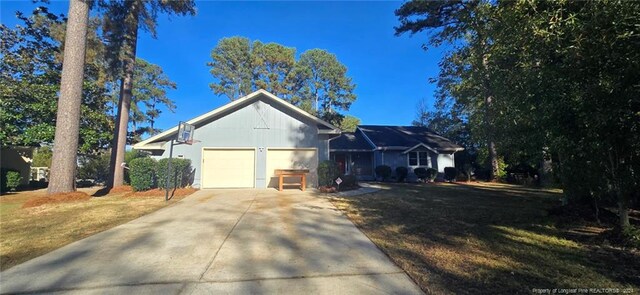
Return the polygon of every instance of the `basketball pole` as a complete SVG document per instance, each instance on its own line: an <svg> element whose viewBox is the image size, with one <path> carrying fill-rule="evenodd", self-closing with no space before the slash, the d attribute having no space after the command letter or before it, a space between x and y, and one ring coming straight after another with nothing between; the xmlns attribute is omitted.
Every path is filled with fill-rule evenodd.
<svg viewBox="0 0 640 295"><path fill-rule="evenodd" d="M166 187L165 196L165 201L168 201L169 189L170 178L171 172L171 163L173 151L174 141L174 139L172 139L170 143L170 152L167 165Z"/></svg>

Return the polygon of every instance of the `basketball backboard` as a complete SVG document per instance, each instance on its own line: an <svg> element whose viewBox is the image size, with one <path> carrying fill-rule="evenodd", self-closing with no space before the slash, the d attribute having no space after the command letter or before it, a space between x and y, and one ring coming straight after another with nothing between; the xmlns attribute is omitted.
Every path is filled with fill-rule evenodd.
<svg viewBox="0 0 640 295"><path fill-rule="evenodd" d="M179 125L178 132L176 140L177 143L191 144L193 143L194 129L195 131L194 125L189 124L185 122L180 122Z"/></svg>

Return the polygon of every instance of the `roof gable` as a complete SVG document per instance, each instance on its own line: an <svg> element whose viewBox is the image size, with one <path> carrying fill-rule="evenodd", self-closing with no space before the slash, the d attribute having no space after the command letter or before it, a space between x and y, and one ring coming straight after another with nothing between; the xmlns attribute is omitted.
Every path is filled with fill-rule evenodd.
<svg viewBox="0 0 640 295"><path fill-rule="evenodd" d="M310 114L264 90L261 89L248 95L202 115L187 121L187 123L194 125L198 128L214 120L217 120L225 116L249 105L262 98L292 113L318 125L318 133L323 134L340 134L340 130L335 126ZM151 147L151 143L162 141L169 141L177 133L178 125L161 133L151 137L132 146L139 149Z"/></svg>

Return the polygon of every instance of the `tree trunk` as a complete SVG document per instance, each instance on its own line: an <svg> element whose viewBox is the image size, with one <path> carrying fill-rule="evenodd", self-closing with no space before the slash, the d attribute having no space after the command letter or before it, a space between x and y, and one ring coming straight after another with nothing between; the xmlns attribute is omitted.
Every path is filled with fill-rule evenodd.
<svg viewBox="0 0 640 295"><path fill-rule="evenodd" d="M624 227L630 226L629 215L629 203L630 199L629 199L627 194L624 194L621 190L621 186L617 186L619 187L616 187L616 193L618 198L619 212L619 226L622 228L626 228Z"/></svg>
<svg viewBox="0 0 640 295"><path fill-rule="evenodd" d="M623 175L617 172L619 171L621 162L618 151L609 149L608 153L609 165L607 168L609 171L610 179L613 183L613 189L616 195L618 203L619 225L622 229L630 225L629 216L629 206L630 200L629 195L624 192L623 187L624 189Z"/></svg>
<svg viewBox="0 0 640 295"><path fill-rule="evenodd" d="M63 66L60 90L60 97L58 101L53 155L48 190L48 194L75 191L75 178L77 166L77 155L82 97L87 31L89 11L89 5L86 1L76 0L71 0L69 5L68 20L66 31Z"/></svg>
<svg viewBox="0 0 640 295"><path fill-rule="evenodd" d="M484 116L485 128L489 158L489 162L491 166L490 172L489 181L493 181L496 180L499 170L497 152L494 137L494 130L492 120L492 111L493 97L490 84L489 83L490 79L488 71L488 57L484 53L482 61L483 69L485 72L484 91L485 93L484 110L485 111Z"/></svg>
<svg viewBox="0 0 640 295"><path fill-rule="evenodd" d="M130 12L133 20L129 27L129 31L126 37L124 68L124 77L122 78L114 138L113 147L111 156L110 171L111 178L108 186L113 187L122 186L124 183L124 168L121 166L125 159L127 135L130 107L132 95L133 81L133 77L135 69L138 23L138 11L137 7L133 7Z"/></svg>
<svg viewBox="0 0 640 295"><path fill-rule="evenodd" d="M543 186L548 186L552 184L553 166L552 157L548 147L544 147L542 151L542 157L540 165L539 174L539 184Z"/></svg>
<svg viewBox="0 0 640 295"><path fill-rule="evenodd" d="M497 153L495 145L495 143L492 139L492 137L488 137L487 142L488 140L489 158L489 159L491 166L490 181L494 181L497 179L499 171L499 167Z"/></svg>

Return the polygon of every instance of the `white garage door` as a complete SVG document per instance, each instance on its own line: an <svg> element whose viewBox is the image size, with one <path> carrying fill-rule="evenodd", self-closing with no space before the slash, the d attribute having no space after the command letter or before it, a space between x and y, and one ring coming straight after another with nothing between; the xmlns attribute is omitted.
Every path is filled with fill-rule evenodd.
<svg viewBox="0 0 640 295"><path fill-rule="evenodd" d="M255 177L255 149L204 149L202 157L203 158L202 169L202 188L253 188Z"/></svg>
<svg viewBox="0 0 640 295"><path fill-rule="evenodd" d="M276 177L273 170L280 169L309 169L314 175L317 168L317 154L316 149L274 149L270 148L267 152L267 174L266 172L267 177L273 179L269 182L269 186L273 186L274 184L273 180ZM315 179L316 178L312 177L306 182L310 183L314 183Z"/></svg>

